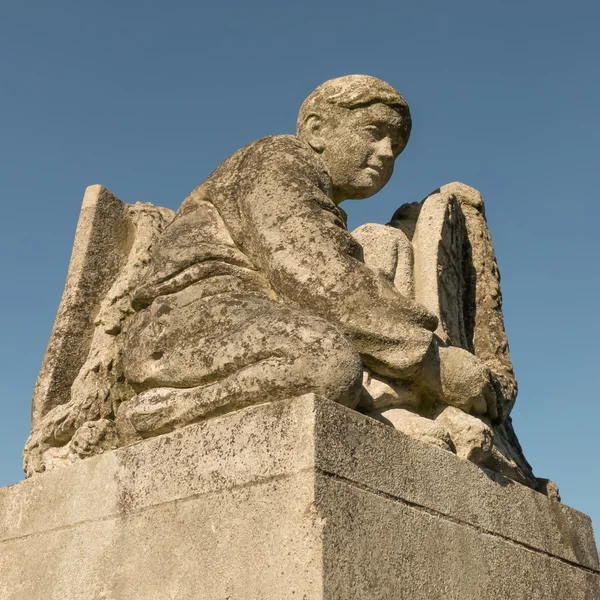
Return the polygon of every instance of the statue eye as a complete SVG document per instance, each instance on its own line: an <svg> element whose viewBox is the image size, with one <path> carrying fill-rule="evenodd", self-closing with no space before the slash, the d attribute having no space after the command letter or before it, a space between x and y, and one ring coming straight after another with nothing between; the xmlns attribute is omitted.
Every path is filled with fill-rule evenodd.
<svg viewBox="0 0 600 600"><path fill-rule="evenodd" d="M403 151L403 150L406 144L405 144L403 139L399 139L397 138L392 144L392 151L396 157L397 156Z"/></svg>
<svg viewBox="0 0 600 600"><path fill-rule="evenodd" d="M366 127L365 126L365 130L369 132L374 139L378 140L384 137L385 133L382 127L375 125L370 125Z"/></svg>

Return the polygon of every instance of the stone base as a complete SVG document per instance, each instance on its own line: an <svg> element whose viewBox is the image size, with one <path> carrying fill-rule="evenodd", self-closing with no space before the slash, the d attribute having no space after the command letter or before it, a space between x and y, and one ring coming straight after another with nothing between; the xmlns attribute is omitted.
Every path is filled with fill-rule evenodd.
<svg viewBox="0 0 600 600"><path fill-rule="evenodd" d="M472 464L438 448L427 446L367 417L337 405L309 397L258 406L227 415L51 472L0 490L0 599L5 600L284 600L288 599L527 600L596 600L600 598L599 562L589 518L514 482L489 476Z"/></svg>

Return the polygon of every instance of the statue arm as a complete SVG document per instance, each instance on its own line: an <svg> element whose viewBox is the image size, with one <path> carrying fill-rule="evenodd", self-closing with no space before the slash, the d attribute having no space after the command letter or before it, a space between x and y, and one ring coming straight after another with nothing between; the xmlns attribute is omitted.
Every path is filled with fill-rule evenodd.
<svg viewBox="0 0 600 600"><path fill-rule="evenodd" d="M319 187L317 178L309 173L286 170L273 168L263 173L250 192L241 199L240 206L247 230L253 234L248 246L253 258L267 276L275 291L289 303L317 314L340 327L353 341L366 363L379 373L393 377L410 377L422 362L432 341L437 319L424 308L399 293L384 277L368 268L362 260L362 248L345 229L340 213L331 200Z"/></svg>

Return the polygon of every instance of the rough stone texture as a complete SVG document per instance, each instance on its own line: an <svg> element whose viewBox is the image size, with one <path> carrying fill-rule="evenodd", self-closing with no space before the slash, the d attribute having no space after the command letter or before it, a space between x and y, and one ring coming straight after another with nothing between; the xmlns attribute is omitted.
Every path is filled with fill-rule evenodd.
<svg viewBox="0 0 600 600"><path fill-rule="evenodd" d="M125 438L148 437L183 426L191 422L260 401L265 394L274 399L309 391L350 406L370 396L375 407L389 401L389 394L357 394L360 375L355 353L334 335L336 329L349 339L375 382L386 380L392 387L409 389L400 403L416 403L413 387L439 401L482 413L496 405L486 366L472 354L457 348L438 349L438 339L430 332L436 324L430 313L412 299L410 272L399 267L412 262L411 247L400 230L380 226L378 232L366 227L351 236L345 230L343 213L336 205L344 198L369 196L383 186L391 174L393 161L408 139L408 109L396 110L405 100L383 83L367 79L382 99L365 108L366 81L353 77L327 83L305 102L313 108L300 112L298 136L277 136L252 143L229 158L183 202L175 218L154 249L150 276L135 292L134 305L139 311L128 334L125 373L138 395L121 408L120 430ZM371 235L387 236L390 253L383 253L380 244L369 258L367 241ZM384 122L386 135L362 133ZM344 95L359 108L348 111L341 99ZM333 325L327 329L314 315ZM321 96L335 92L327 102ZM310 115L317 109L318 123ZM326 343L312 343L320 337Z"/></svg>
<svg viewBox="0 0 600 600"><path fill-rule="evenodd" d="M394 215L389 225L402 232L412 245L414 259L412 270L414 281L414 298L439 318L436 333L446 344L467 350L481 360L493 376L495 403L488 402L487 411L489 417L501 422L508 416L516 398L517 387L508 349L501 308L500 278L490 234L485 218L484 203L478 191L457 181L435 191L422 202L402 206ZM381 254L379 250L390 246L384 234L379 241L375 235L371 235L369 256ZM448 403L464 409L459 403Z"/></svg>
<svg viewBox="0 0 600 600"><path fill-rule="evenodd" d="M442 423L423 417L409 409L397 407L390 407L367 413L370 417L393 427L397 430L413 438L436 446L448 451L454 451L455 447L449 431ZM457 455L462 456L458 451ZM472 458L468 456L464 458ZM462 411L457 411L463 414Z"/></svg>
<svg viewBox="0 0 600 600"><path fill-rule="evenodd" d="M595 600L600 592L598 572L584 570L502 539L427 513L393 498L383 497L336 479L317 477L318 505L322 507L321 515L326 519L323 549L325 598L333 600L339 598L429 600L481 600L547 600L551 598L574 600Z"/></svg>
<svg viewBox="0 0 600 600"><path fill-rule="evenodd" d="M467 238L466 250L468 267L463 272L468 292L465 308L465 324L469 350L485 362L493 374L497 398L498 417L501 422L507 417L514 405L517 394L517 385L510 357L507 337L505 332L502 310L502 295L500 287L500 276L489 229L487 225L483 200L478 191L464 184L457 182L440 187L441 192L453 195L459 201L465 221Z"/></svg>
<svg viewBox="0 0 600 600"><path fill-rule="evenodd" d="M421 401L419 395L412 385L408 382L390 381L380 376L373 374L370 370L365 368L363 371L363 383L358 408L367 413L390 406L401 406L418 407Z"/></svg>
<svg viewBox="0 0 600 600"><path fill-rule="evenodd" d="M598 558L589 518L560 504L556 484L535 478L523 455L509 416L517 391L502 320L499 275L480 193L458 182L440 188L422 202L401 206L388 226L368 224L349 234L340 201L370 197L386 184L411 132L410 112L403 96L380 79L355 75L328 81L308 96L299 113L297 135L259 139L231 156L187 197L176 213L146 204L126 205L99 185L86 190L65 290L34 395L32 429L24 454L27 475L55 470L0 491L0 600L242 599L327 598L488 599L599 598Z"/></svg>
<svg viewBox="0 0 600 600"><path fill-rule="evenodd" d="M393 227L383 227L377 224L367 223L352 231L352 236L359 242L363 249L363 255L364 261L370 268L386 277L402 295L408 298L415 298L414 261L414 253L411 239L401 231Z"/></svg>
<svg viewBox="0 0 600 600"><path fill-rule="evenodd" d="M32 427L34 428L51 409L70 400L71 386L87 357L94 331L94 321L99 305L111 286L125 259L129 233L129 225L124 204L107 190L99 185L87 187L79 218L66 282L48 346L37 381L32 402Z"/></svg>
<svg viewBox="0 0 600 600"><path fill-rule="evenodd" d="M419 442L352 410L310 396L248 408L86 460L0 490L0 599L5 600L192 600L318 598L461 600L545 600L549 598L595 600L600 594L599 564L589 518L530 489L498 476L494 477L450 453Z"/></svg>
<svg viewBox="0 0 600 600"><path fill-rule="evenodd" d="M119 442L113 419L121 403L135 393L124 378L122 357L125 334L131 314L130 290L143 277L148 265L150 249L173 216L173 211L146 203L125 204L101 186L95 185L86 190L64 293L34 394L33 405L32 431L24 452L25 469L28 474L57 467L118 446Z"/></svg>
<svg viewBox="0 0 600 600"><path fill-rule="evenodd" d="M481 464L491 455L494 435L493 430L489 424L474 416L466 413L454 407L445 407L436 418L436 422L448 431L454 445L457 456Z"/></svg>
<svg viewBox="0 0 600 600"><path fill-rule="evenodd" d="M414 264L415 278L415 299L439 317L439 324L436 332L445 343L462 348L467 349L467 342L464 321L464 293L461 269L465 231L464 220L459 203L453 196L441 193L434 193L424 200L421 209L412 240L415 254Z"/></svg>
<svg viewBox="0 0 600 600"><path fill-rule="evenodd" d="M500 432L484 464L537 489L538 484L521 451L508 418L517 393L502 320L499 277L480 193L458 182L444 186L421 202L400 207L389 226L368 224L349 234L341 201L368 198L386 186L411 133L411 115L405 99L387 83L367 75L352 75L327 81L310 94L299 111L296 136L273 136L255 141L228 158L184 200L177 213L148 205L127 206L99 185L86 191L65 292L34 397L32 431L23 455L27 476L249 406L310 393L367 413L390 408L386 421L421 439L452 449L446 430L431 420L449 405L489 421ZM481 453L464 450L473 461Z"/></svg>
<svg viewBox="0 0 600 600"><path fill-rule="evenodd" d="M130 330L126 354L126 376L140 394L123 407L123 420L130 421L130 431L145 437L172 429L208 415L260 401L265 396L275 399L310 391L352 407L359 401L362 368L359 357L381 375L420 377L418 368L431 343L435 320L426 310L397 292L390 281L363 264L361 247L345 229L344 216L337 204L351 189L366 196L381 189L391 174L395 148L404 143L401 113L380 102L368 108L337 114L335 105L328 105L328 115L341 127L312 137L307 125L305 137L277 136L256 141L229 158L185 200L153 253L153 269L148 279L136 292L134 303L140 309ZM389 123L394 135L354 140L354 147L340 148L339 142L354 139L356 129L381 119ZM368 153L370 166L363 164Z"/></svg>
<svg viewBox="0 0 600 600"><path fill-rule="evenodd" d="M517 386L510 358L501 309L500 277L486 220L483 199L478 191L456 181L437 190L422 202L403 205L395 213L388 227L372 224L364 225L353 233L363 246L365 263L392 281L398 280L405 290L411 287L404 282L412 278L412 297L438 317L437 336L446 344L463 349L476 356L480 362L464 362L464 356L450 348L440 348L440 379L445 392L442 403L412 403L423 416L431 418L444 413L444 404L461 409L463 416L453 411L446 412L453 417L444 425L450 426L457 451L477 463L483 464L533 488L539 486L530 466L524 457L508 416L515 402ZM477 393L487 379L493 387L493 393L488 386L484 399ZM470 411L485 417L486 425L480 419L469 417ZM494 435L492 424L496 434L493 444L488 443ZM410 250L397 251L409 244ZM397 399L396 405L407 404ZM395 235L389 234L389 229L395 230ZM387 400L386 407L395 404ZM474 436L474 428L480 431Z"/></svg>

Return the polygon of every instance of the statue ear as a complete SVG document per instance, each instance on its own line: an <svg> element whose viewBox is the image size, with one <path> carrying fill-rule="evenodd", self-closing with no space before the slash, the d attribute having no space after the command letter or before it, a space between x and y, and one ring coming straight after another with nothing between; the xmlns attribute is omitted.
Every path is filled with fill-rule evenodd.
<svg viewBox="0 0 600 600"><path fill-rule="evenodd" d="M325 141L323 127L323 119L318 115L313 113L308 115L305 120L304 127L304 133L303 137L313 150L321 154L325 148Z"/></svg>

